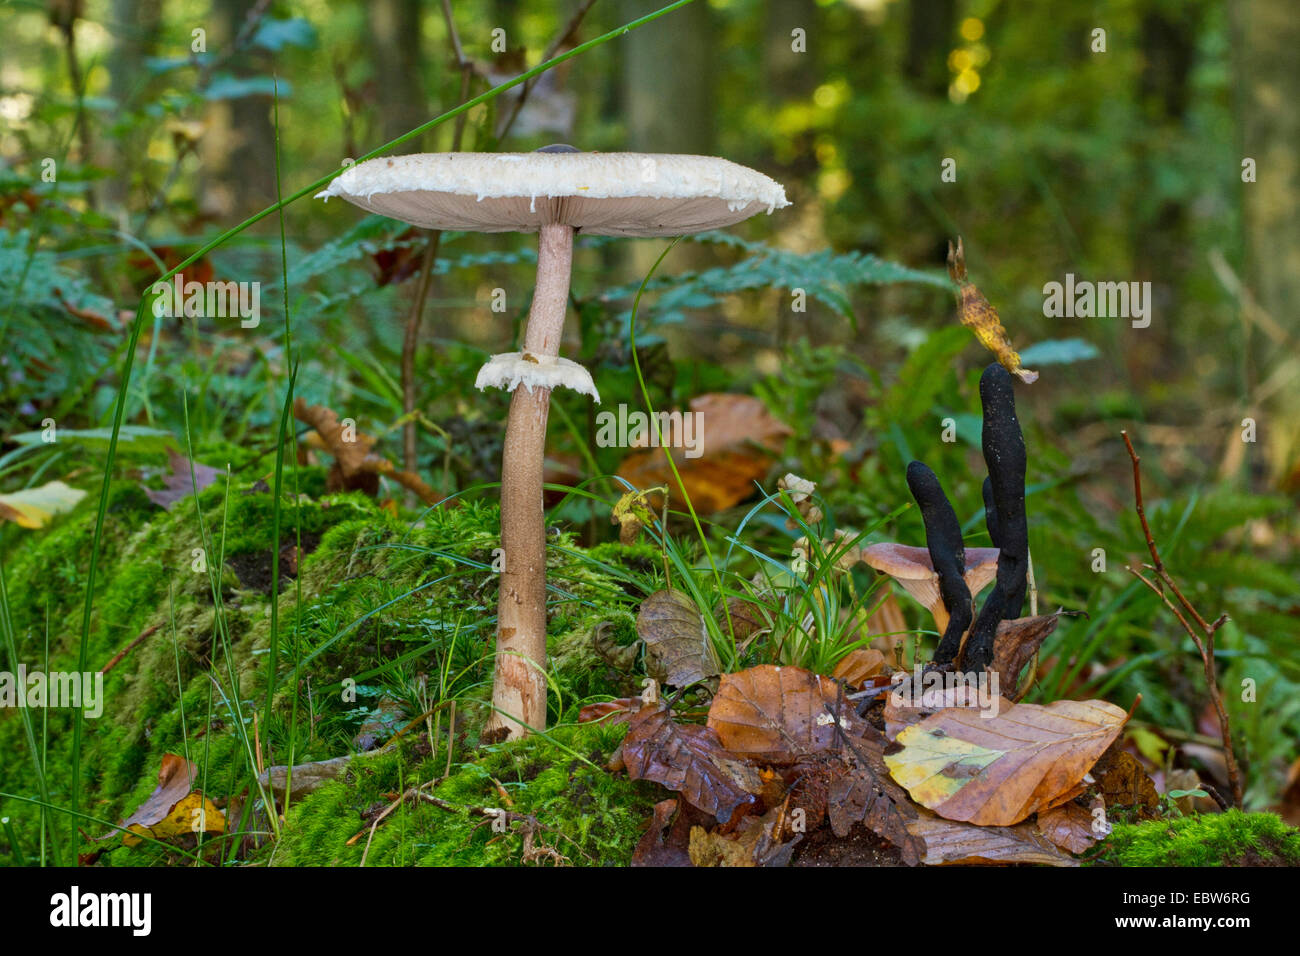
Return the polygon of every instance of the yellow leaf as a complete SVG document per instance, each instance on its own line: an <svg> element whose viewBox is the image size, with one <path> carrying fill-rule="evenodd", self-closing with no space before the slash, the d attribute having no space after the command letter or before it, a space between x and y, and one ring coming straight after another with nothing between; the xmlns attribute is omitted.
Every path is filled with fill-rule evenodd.
<svg viewBox="0 0 1300 956"><path fill-rule="evenodd" d="M71 487L60 481L52 481L42 486L0 496L0 518L12 520L22 527L34 529L44 527L54 515L68 511L75 507L85 495L85 491Z"/></svg>

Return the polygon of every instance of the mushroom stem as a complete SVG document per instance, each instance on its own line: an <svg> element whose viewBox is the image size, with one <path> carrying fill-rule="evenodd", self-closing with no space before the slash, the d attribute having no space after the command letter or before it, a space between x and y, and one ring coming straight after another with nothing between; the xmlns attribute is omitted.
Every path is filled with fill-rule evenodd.
<svg viewBox="0 0 1300 956"><path fill-rule="evenodd" d="M545 729L547 704L546 551L546 536L543 500L543 472L550 389L523 385L514 389L508 417L502 463L501 500L501 542L504 562L500 577L497 642L492 703L495 711L487 724L487 731L506 729L509 737L524 736L530 729ZM573 227L550 223L540 228L537 278L523 343L524 351L539 356L557 356L562 335L571 274Z"/></svg>

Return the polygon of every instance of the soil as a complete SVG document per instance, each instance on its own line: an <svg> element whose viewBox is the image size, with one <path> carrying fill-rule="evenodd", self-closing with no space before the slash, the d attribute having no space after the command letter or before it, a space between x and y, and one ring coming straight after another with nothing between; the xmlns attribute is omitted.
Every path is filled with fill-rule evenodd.
<svg viewBox="0 0 1300 956"><path fill-rule="evenodd" d="M793 867L898 867L904 865L900 853L887 841L861 825L855 825L846 837L842 838L836 836L829 826L825 825L808 834L795 850L789 865Z"/></svg>
<svg viewBox="0 0 1300 956"><path fill-rule="evenodd" d="M269 595L272 587L272 553L268 550L226 556L226 563L235 573L243 587ZM280 553L280 574L282 581L292 581L297 575L299 557L311 554L319 545L322 536L316 532L303 532L301 555L298 551L296 535L286 537L283 541Z"/></svg>

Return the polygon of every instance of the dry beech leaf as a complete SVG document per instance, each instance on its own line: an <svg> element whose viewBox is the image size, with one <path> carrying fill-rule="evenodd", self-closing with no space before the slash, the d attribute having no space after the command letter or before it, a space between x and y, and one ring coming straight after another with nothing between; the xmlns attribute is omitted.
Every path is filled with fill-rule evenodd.
<svg viewBox="0 0 1300 956"><path fill-rule="evenodd" d="M1295 826L1300 825L1300 758L1297 758L1288 771L1287 780L1282 796L1282 802L1278 812L1289 825Z"/></svg>
<svg viewBox="0 0 1300 956"><path fill-rule="evenodd" d="M175 754L164 754L159 769L157 786L148 799L121 824L129 831L123 838L124 846L134 846L141 842L139 835L151 836L161 840L201 830L212 832L224 832L224 818L219 810L200 793L191 789L197 774L197 767L183 757Z"/></svg>
<svg viewBox="0 0 1300 956"><path fill-rule="evenodd" d="M852 687L861 687L865 681L882 673L886 668L885 656L881 651L871 648L859 648L852 651L839 662L832 672L832 677L845 680Z"/></svg>
<svg viewBox="0 0 1300 956"><path fill-rule="evenodd" d="M1160 808L1160 797L1153 782L1135 756L1117 747L1111 747L1099 759L1091 772L1097 783L1097 791L1104 800L1107 807L1140 807L1147 816Z"/></svg>
<svg viewBox="0 0 1300 956"><path fill-rule="evenodd" d="M884 758L893 776L917 802L948 819L988 826L1010 826L1059 801L1063 794L1073 791L1096 761L1118 735L1128 717L1123 710L1105 701L1057 701L1047 706L1020 703L990 718L973 708L944 709L899 733L897 741L903 749Z"/></svg>
<svg viewBox="0 0 1300 956"><path fill-rule="evenodd" d="M158 784L148 799L123 821L122 825L140 824L145 827L149 827L164 819L174 806L190 793L197 771L195 765L179 755L166 753L162 758L158 775Z"/></svg>
<svg viewBox="0 0 1300 956"><path fill-rule="evenodd" d="M225 832L225 818L219 809L198 791L193 791L181 799L162 820L148 827L138 823L131 824L123 838L123 845L130 847L143 842L141 837L150 836L157 840L167 841L201 832L218 834Z"/></svg>
<svg viewBox="0 0 1300 956"><path fill-rule="evenodd" d="M1064 867L1077 866L1078 862L1062 852L1049 840L1027 823L1011 826L979 826L944 819L922 811L908 827L909 831L925 845L923 862L928 865L965 864L1039 864Z"/></svg>
<svg viewBox="0 0 1300 956"><path fill-rule="evenodd" d="M709 710L708 725L732 753L776 765L794 763L802 756L839 747L841 736L836 732L834 714L838 712L841 731L850 738L860 737L868 726L858 716L836 682L797 667L762 665L724 676Z"/></svg>
<svg viewBox="0 0 1300 956"><path fill-rule="evenodd" d="M689 596L680 591L662 590L650 595L643 601L636 622L636 631L647 647L649 674L664 684L675 687L684 687L708 677L718 676L720 669L702 613Z"/></svg>
<svg viewBox="0 0 1300 956"><path fill-rule="evenodd" d="M634 714L640 709L642 702L641 697L627 697L604 702L600 702L584 705L579 712L578 722L583 723L588 722L601 721L607 725L613 725L629 722Z"/></svg>
<svg viewBox="0 0 1300 956"><path fill-rule="evenodd" d="M893 691L887 695L883 715L885 722L885 736L891 742L895 741L901 731L944 709L962 707L980 709L981 705L977 688L966 684L947 686L931 691L926 691L923 680L920 703L913 703L910 694ZM1004 696L990 702L989 713L1002 713L1015 705Z"/></svg>
<svg viewBox="0 0 1300 956"><path fill-rule="evenodd" d="M665 704L644 707L632 717L628 733L623 742L622 755L631 779L651 780L680 793L687 802L712 815L721 823L728 823L737 809L754 802L754 797L763 787L756 770L727 751L710 727L676 724Z"/></svg>
<svg viewBox="0 0 1300 956"><path fill-rule="evenodd" d="M1093 831L1094 815L1090 809L1075 802L1069 802L1060 806L1038 813L1036 822L1038 830L1054 844L1070 853L1077 854L1085 852L1098 840L1099 834Z"/></svg>
<svg viewBox="0 0 1300 956"><path fill-rule="evenodd" d="M699 413L690 421L699 425L690 436L695 448L683 447L681 434L662 435L664 444L676 438L671 455L681 477L681 484L674 478L663 447L631 452L620 465L617 474L639 490L667 485L672 501L681 502L687 494L698 513L713 513L729 508L755 494L754 482L763 479L791 430L773 417L759 399L747 395L715 393L698 396L689 402L689 413ZM633 443L634 447L648 445L652 436ZM682 417L678 415L674 429L681 428Z"/></svg>

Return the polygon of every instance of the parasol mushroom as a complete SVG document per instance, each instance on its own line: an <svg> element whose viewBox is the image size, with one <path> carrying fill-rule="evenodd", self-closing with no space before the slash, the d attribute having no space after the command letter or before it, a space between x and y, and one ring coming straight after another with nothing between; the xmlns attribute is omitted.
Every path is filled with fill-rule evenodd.
<svg viewBox="0 0 1300 956"><path fill-rule="evenodd" d="M589 153L559 144L531 153L443 153L375 159L353 166L332 181L320 197L341 197L367 210L427 228L484 232L539 232L536 286L521 351L494 355L478 374L477 388L500 387L512 391L502 462L501 531L504 565L501 575L492 716L487 729L516 737L546 726L546 563L542 473L550 391L568 386L599 400L594 382L583 367L558 357L569 290L573 238L577 231L595 235L661 237L688 234L735 224L755 214L789 205L781 185L760 173L719 158L669 154Z"/></svg>

